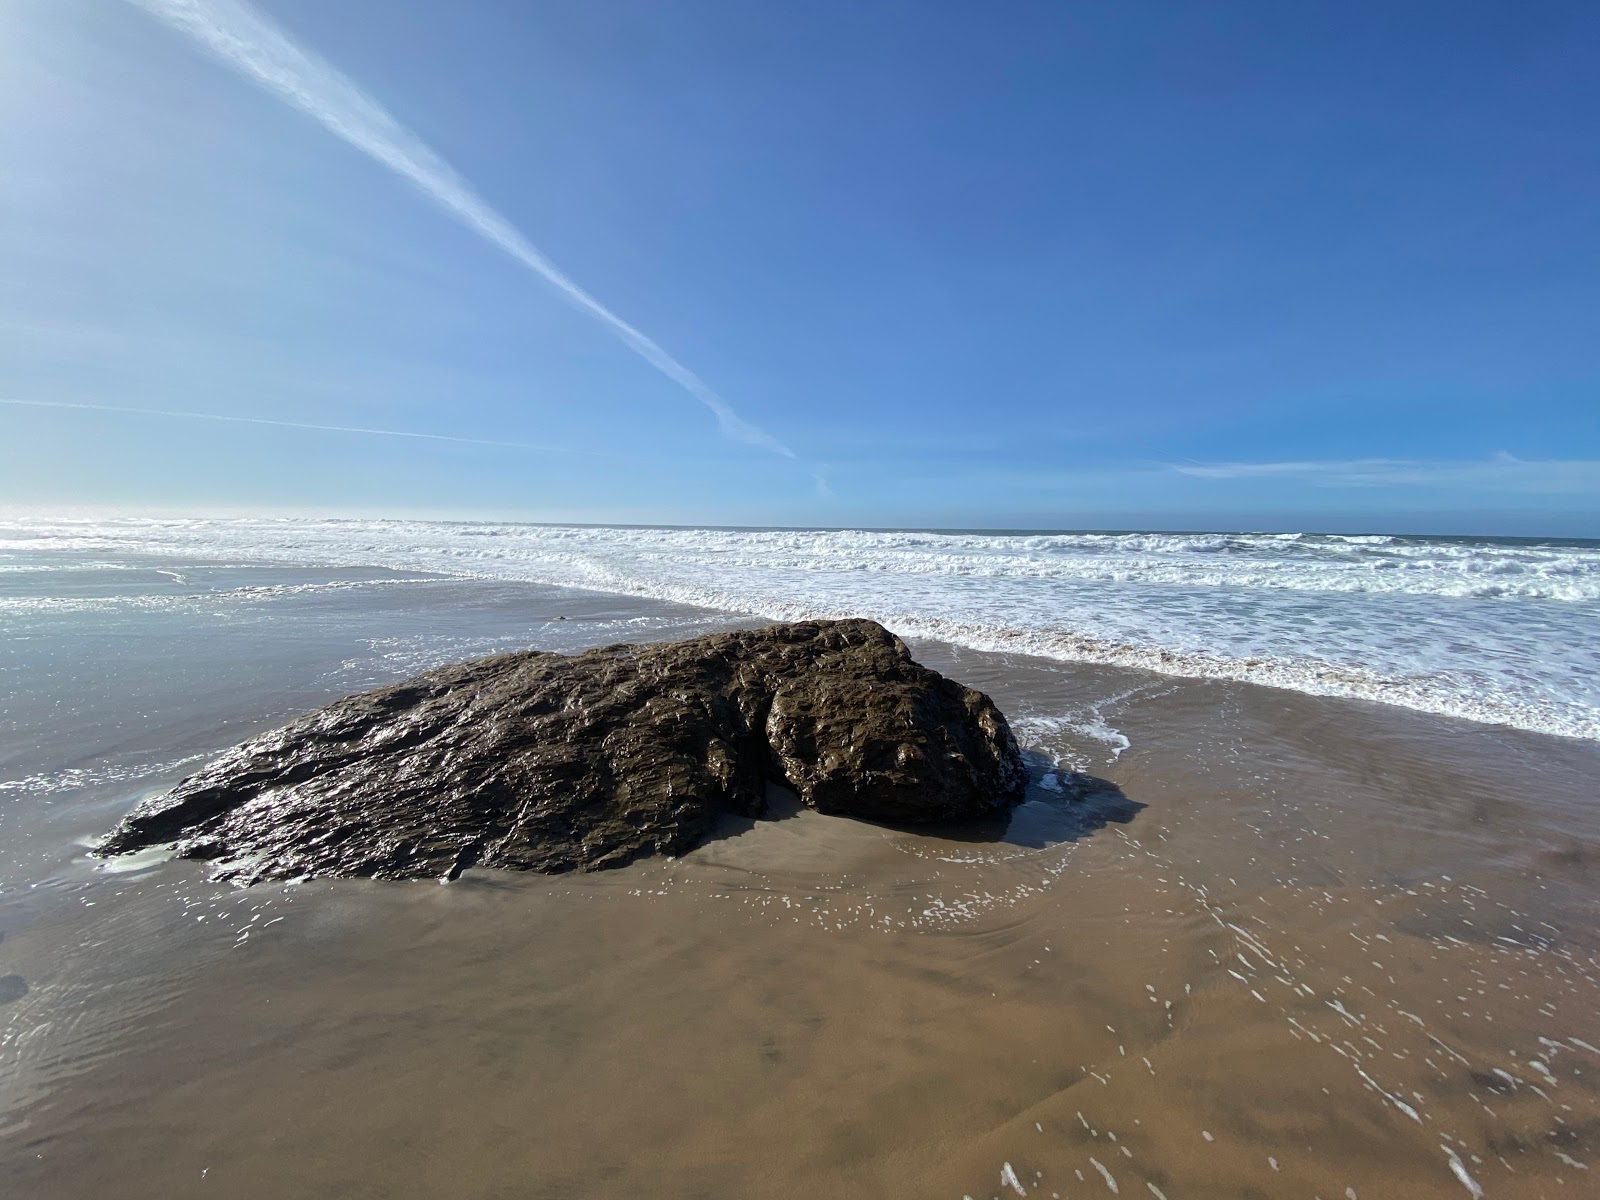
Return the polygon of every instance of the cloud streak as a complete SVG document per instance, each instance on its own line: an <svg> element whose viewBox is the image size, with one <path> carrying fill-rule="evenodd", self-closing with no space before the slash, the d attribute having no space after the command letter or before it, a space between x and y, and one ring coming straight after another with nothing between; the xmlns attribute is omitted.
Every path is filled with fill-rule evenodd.
<svg viewBox="0 0 1600 1200"><path fill-rule="evenodd" d="M49 409L78 410L271 426L304 430L428 440L531 450L564 454L581 453L598 453L522 442L364 427L354 427L289 421L256 417L177 410L168 410L97 403L0 398L0 405Z"/></svg>
<svg viewBox="0 0 1600 1200"><path fill-rule="evenodd" d="M1169 463L1169 470L1192 477L1214 480L1282 480L1329 488L1448 487L1495 491L1548 494L1583 494L1600 492L1600 460L1527 460L1502 452L1486 460L1465 461L1370 458L1366 459L1291 461L1252 463Z"/></svg>
<svg viewBox="0 0 1600 1200"><path fill-rule="evenodd" d="M310 117L349 144L385 166L466 227L542 278L568 303L601 323L640 357L711 411L724 435L793 459L796 453L768 433L740 417L717 393L652 339L606 307L552 263L483 199L440 157L344 75L324 61L294 44L282 30L241 0L129 0L137 6L195 42L216 59Z"/></svg>

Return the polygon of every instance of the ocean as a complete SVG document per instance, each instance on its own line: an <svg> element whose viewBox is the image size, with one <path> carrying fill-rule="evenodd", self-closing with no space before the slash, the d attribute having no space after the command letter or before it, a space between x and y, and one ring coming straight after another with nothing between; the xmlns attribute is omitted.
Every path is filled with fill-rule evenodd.
<svg viewBox="0 0 1600 1200"><path fill-rule="evenodd" d="M1584 541L1252 534L679 529L369 520L13 519L0 523L0 1191L34 1199L298 1196L729 1200L1138 1195L1164 1200L1237 1200L1241 1196L1520 1200L1589 1194L1600 1155L1600 544ZM89 851L125 812L224 749L332 699L475 654L680 638L768 619L872 615L906 637L918 660L993 695L1024 745L1033 783L1005 829L939 836L802 813L725 825L685 857L560 878L474 870L447 886L338 879L237 888L159 852L106 862ZM1132 802L1132 818L1090 831L1064 816L1061 768L1108 779Z"/></svg>
<svg viewBox="0 0 1600 1200"><path fill-rule="evenodd" d="M1369 699L1422 711L1571 737L1600 739L1600 541L1316 534L638 528L402 521L256 520L31 521L0 523L0 612L13 620L125 609L185 611L202 620L225 620L298 589L433 587L442 579L533 583L645 598L767 619L868 615L905 636L1068 661L1114 664L1179 676L1238 679L1311 694ZM263 586L258 572L279 567L391 572L389 577Z"/></svg>

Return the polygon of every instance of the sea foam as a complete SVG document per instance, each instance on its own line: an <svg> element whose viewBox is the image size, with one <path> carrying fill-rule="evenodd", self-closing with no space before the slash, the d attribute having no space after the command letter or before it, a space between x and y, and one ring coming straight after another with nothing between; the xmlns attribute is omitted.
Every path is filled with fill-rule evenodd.
<svg viewBox="0 0 1600 1200"><path fill-rule="evenodd" d="M935 638L974 648L1142 668L1170 675L1242 680L1314 694L1369 699L1451 716L1574 737L1600 738L1600 544L1583 542L1260 533L1009 533L638 528L401 521L248 519L75 521L37 519L0 523L0 563L152 554L194 562L219 559L322 566L376 566L398 571L533 582L654 598L774 619L859 615L873 617L905 636Z"/></svg>

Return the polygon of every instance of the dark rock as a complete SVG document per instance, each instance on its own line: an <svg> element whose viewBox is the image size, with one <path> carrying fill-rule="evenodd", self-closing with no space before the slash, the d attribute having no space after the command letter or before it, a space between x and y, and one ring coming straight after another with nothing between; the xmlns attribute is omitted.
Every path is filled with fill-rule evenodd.
<svg viewBox="0 0 1600 1200"><path fill-rule="evenodd" d="M307 876L450 877L473 865L548 872L620 866L645 855L681 853L698 844L719 812L761 816L767 781L787 783L805 804L822 812L893 823L950 822L1002 812L1020 797L1027 776L1008 724L989 698L915 663L901 641L870 620L793 623L652 646L616 645L571 656L528 651L447 666L397 685L340 700L235 749L125 818L99 849L108 856L173 842L183 857L220 860L220 875L249 881Z"/></svg>

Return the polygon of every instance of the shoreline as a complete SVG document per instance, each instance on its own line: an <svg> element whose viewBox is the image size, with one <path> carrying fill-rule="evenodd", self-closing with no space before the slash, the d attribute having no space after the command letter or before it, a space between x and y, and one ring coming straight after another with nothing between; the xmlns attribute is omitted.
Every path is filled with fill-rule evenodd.
<svg viewBox="0 0 1600 1200"><path fill-rule="evenodd" d="M1083 690L1121 699L1152 693L1175 698L1186 707L1234 702L1249 710L1293 712L1295 723L1347 722L1375 731L1387 725L1404 733L1385 732L1383 737L1464 745L1475 741L1493 743L1479 752L1485 759L1508 753L1519 762L1531 763L1546 755L1600 758L1600 741L1408 707L1362 696L1309 692L1256 679L1169 673L1116 661L1062 659L1021 649L1004 649L897 631L918 661L966 683L965 667L980 666L970 685L989 691L1009 672L1083 680ZM333 700L479 654L469 653L457 658L424 651L352 676L346 685L299 687L260 706L247 701L222 714L209 731L192 722L161 749L108 765L104 753L90 751L29 772L25 764L3 764L0 796L86 794L101 813L115 814L142 794L163 790L233 745L266 732ZM530 594L539 608L553 614L534 623L546 632L559 627L565 653L614 641L666 641L726 630L758 628L773 622L763 616L631 594L553 585L507 583L440 575L433 582L452 589L488 589ZM1132 747L1119 729L1104 727L1100 700L1075 704L1076 721L1057 713L1005 710L1025 750L1039 733L1065 734L1072 747L1059 764L1089 770L1098 760L1109 766ZM66 833L69 841L81 846L104 829L80 821ZM485 640L483 654L528 647L529 642L501 637ZM349 584L357 593L372 581L360 577ZM607 630L598 639L587 630L595 625Z"/></svg>
<svg viewBox="0 0 1600 1200"><path fill-rule="evenodd" d="M203 864L148 859L109 872L71 848L72 830L101 833L132 800L130 782L38 793L33 884L0 892L0 971L27 986L0 1014L0 1167L33 1196L281 1196L286 1194L636 1196L756 1200L994 1194L1006 1168L1031 1195L1095 1193L1104 1167L1126 1194L1158 1189L1171 1200L1263 1194L1464 1196L1446 1147L1486 1194L1520 1200L1583 1182L1600 1163L1600 1038L1600 819L1591 802L1600 745L1227 681L1197 681L912 640L917 660L993 696L1030 750L1111 780L1143 808L1130 820L1066 841L1037 793L996 841L917 835L814 814L738 824L685 857L583 876L522 876L475 869L449 887L340 880L238 889L207 882ZM742 624L673 606L541 588L446 584L433 593L299 593L276 602L274 625L223 626L221 647L256 646L255 667L216 657L180 622L150 652L232 664L223 704L172 674L164 719L130 735L151 759L266 729L323 697L415 671L449 649L538 634L554 648ZM50 738L64 748L96 725L89 709ZM431 627L439 611L453 615L458 640L442 646ZM344 638L376 645L352 661Z"/></svg>
<svg viewBox="0 0 1600 1200"><path fill-rule="evenodd" d="M17 563L194 569L187 581L146 588L139 570L122 569L60 600L0 600L24 618L30 603L55 604L63 615L96 604L220 606L256 602L228 585L279 576L347 582L433 578L406 586L573 587L628 602L652 601L771 621L867 616L902 634L1076 662L1107 662L1179 677L1240 679L1312 694L1347 696L1551 734L1600 740L1600 661L1588 647L1600 643L1600 545L1383 536L1338 538L1273 535L848 533L406 522L187 522L40 526L31 538L4 543Z"/></svg>

